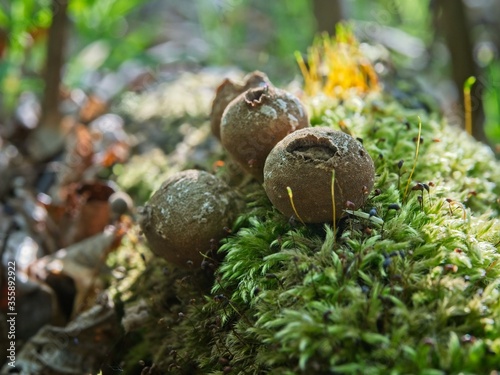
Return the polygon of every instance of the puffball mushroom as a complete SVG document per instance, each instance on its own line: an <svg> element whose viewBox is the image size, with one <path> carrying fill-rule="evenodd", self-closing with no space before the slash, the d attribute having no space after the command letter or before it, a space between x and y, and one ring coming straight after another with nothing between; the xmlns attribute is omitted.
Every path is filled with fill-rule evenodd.
<svg viewBox="0 0 500 375"><path fill-rule="evenodd" d="M266 74L259 71L255 71L245 76L243 80L244 84L238 84L226 78L219 86L216 91L216 95L213 101L211 115L210 114L211 122L211 128L212 132L219 140L221 139L220 132L220 126L222 114L229 103L239 95L249 89L261 86L272 85Z"/></svg>
<svg viewBox="0 0 500 375"><path fill-rule="evenodd" d="M229 104L223 114L221 122L221 141L223 146L239 165L261 182L263 181L263 171L266 158L274 146L287 135L295 131L309 126L308 117L304 107L297 97L285 91L271 86L266 86L248 90L240 95Z"/></svg>
<svg viewBox="0 0 500 375"><path fill-rule="evenodd" d="M332 181L332 174L334 170L334 197L336 218L340 218L349 203L349 209L357 209L362 205L366 196L373 187L375 174L373 161L360 142L349 135L326 127L314 127L296 131L286 137L276 145L267 158L264 169L264 188L272 204L287 217L300 216L300 220L307 223L333 222ZM289 195L288 187L293 195Z"/></svg>
<svg viewBox="0 0 500 375"><path fill-rule="evenodd" d="M216 249L219 241L228 233L226 228L231 228L233 221L244 205L236 193L225 182L205 171L193 170L187 170L178 173L167 179L149 200L143 210L140 220L141 228L146 237L151 249L155 254L180 267L199 267L205 255Z"/></svg>

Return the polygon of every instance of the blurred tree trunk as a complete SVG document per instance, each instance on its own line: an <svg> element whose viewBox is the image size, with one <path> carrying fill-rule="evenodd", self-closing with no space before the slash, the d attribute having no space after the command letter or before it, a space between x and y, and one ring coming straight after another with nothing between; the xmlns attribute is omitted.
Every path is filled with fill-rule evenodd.
<svg viewBox="0 0 500 375"><path fill-rule="evenodd" d="M0 59L3 58L4 53L7 46L8 38L7 32L4 29L0 29Z"/></svg>
<svg viewBox="0 0 500 375"><path fill-rule="evenodd" d="M317 23L317 32L327 32L330 34L335 34L335 25L343 19L343 14L342 9L341 0L313 0L313 7L314 15L316 19Z"/></svg>
<svg viewBox="0 0 500 375"><path fill-rule="evenodd" d="M43 95L42 106L43 112L41 122L43 125L52 124L58 124L61 119L61 114L59 110L59 92L61 80L61 72L64 61L64 47L66 39L67 27L68 20L67 13L68 0L53 0L52 10L53 16L52 23L49 29L48 34L47 51L46 64L44 74L45 89Z"/></svg>
<svg viewBox="0 0 500 375"><path fill-rule="evenodd" d="M64 62L64 57L68 20L67 10L69 0L52 0L52 22L48 32L47 48L47 52L44 71L44 80L45 86L42 99L42 112L39 124L28 140L29 153L34 159L39 161L44 160L52 156L61 150L64 143L65 132L61 125L62 121L62 115L59 108L60 100L60 90L62 69Z"/></svg>
<svg viewBox="0 0 500 375"><path fill-rule="evenodd" d="M463 108L464 98L463 87L464 83L470 76L474 76L478 77L479 70L474 60L473 53L473 45L470 34L470 29L467 18L466 10L462 0L434 0L433 4L434 20L438 30L444 37L451 56L452 68L452 76L458 91L460 100L460 108ZM473 136L478 140L485 142L487 141L484 131L484 122L485 118L482 97L484 86L482 79L478 79L471 90Z"/></svg>

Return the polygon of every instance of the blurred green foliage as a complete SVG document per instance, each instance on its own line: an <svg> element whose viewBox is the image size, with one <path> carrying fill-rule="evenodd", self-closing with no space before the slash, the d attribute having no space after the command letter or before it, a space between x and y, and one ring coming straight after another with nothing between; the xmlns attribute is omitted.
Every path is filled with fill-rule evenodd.
<svg viewBox="0 0 500 375"><path fill-rule="evenodd" d="M347 10L349 14L349 18L374 22L381 25L396 27L401 30L422 40L427 44L432 41L431 18L429 7L430 0L413 1L399 0L378 0L374 1L360 0L352 0L347 2L348 6Z"/></svg>
<svg viewBox="0 0 500 375"><path fill-rule="evenodd" d="M483 97L486 115L485 130L487 136L493 143L500 144L500 61L491 62L485 70L485 77L486 89Z"/></svg>
<svg viewBox="0 0 500 375"><path fill-rule="evenodd" d="M118 69L121 64L131 59L144 56L144 50L151 42L156 32L147 24L133 29L129 29L127 18L145 2L144 0L69 0L68 14L72 24L67 51L68 60L65 68L64 83L71 87L83 87L87 73L100 69L104 71L112 71ZM43 86L42 74L46 53L47 32L52 20L52 0L11 0L8 5L0 4L0 29L1 33L0 46L2 53L0 64L0 87L2 91L0 102L0 113L8 116L14 108L20 94L25 91L32 91L39 94Z"/></svg>
<svg viewBox="0 0 500 375"><path fill-rule="evenodd" d="M36 0L12 0L8 5L0 4L0 28L2 35L0 48L2 57L0 61L0 89L2 93L0 100L0 111L13 108L19 93L26 90L37 90L41 88L41 81L33 76L32 72L38 71L43 63L45 52L42 45L36 41L40 38L45 38L42 31L50 25L51 19L51 13L49 9L50 1Z"/></svg>
<svg viewBox="0 0 500 375"><path fill-rule="evenodd" d="M71 0L69 10L76 32L77 43L71 48L68 69L65 79L65 83L71 86L83 86L82 78L89 69L96 70L100 69L113 71L119 68L123 63L135 58L145 59L144 51L151 44L156 32L149 23L143 23L131 29L127 17L144 4L145 0Z"/></svg>
<svg viewBox="0 0 500 375"><path fill-rule="evenodd" d="M313 39L315 28L315 23L310 0L279 2L263 0L225 0L215 1L197 0L196 3L202 35L210 47L211 51L208 58L208 62L215 65L234 65L248 71L257 69L265 71L276 82L289 82L294 75L299 73L293 53L298 50L305 51Z"/></svg>

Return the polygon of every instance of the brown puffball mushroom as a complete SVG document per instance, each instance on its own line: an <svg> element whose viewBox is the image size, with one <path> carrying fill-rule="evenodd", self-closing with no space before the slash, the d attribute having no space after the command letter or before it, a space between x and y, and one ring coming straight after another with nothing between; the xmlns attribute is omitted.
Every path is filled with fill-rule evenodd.
<svg viewBox="0 0 500 375"><path fill-rule="evenodd" d="M154 193L143 209L139 222L142 230L146 237L152 251L157 255L178 266L186 268L199 268L204 258L202 254L213 256L218 247L219 242L228 232L227 228L231 228L233 221L241 210L244 205L235 192L223 181L207 172L196 170L187 170L173 175L164 182L158 191Z"/></svg>
<svg viewBox="0 0 500 375"><path fill-rule="evenodd" d="M275 207L287 217L293 216L307 223L333 222L332 185L332 171L335 171L334 195L336 220L344 214L344 208L357 209L362 205L367 195L373 187L375 174L373 161L360 142L349 135L326 127L313 127L294 132L278 143L268 156L264 169L264 188L269 198ZM288 193L287 186L291 189L292 199Z"/></svg>
<svg viewBox="0 0 500 375"><path fill-rule="evenodd" d="M246 90L246 92L240 95L229 104L223 114L221 124L221 141L223 146L233 158L244 170L248 172L261 182L263 181L263 171L266 158L274 146L287 135L295 131L309 126L308 117L304 107L297 97L283 90L269 86Z"/></svg>
<svg viewBox="0 0 500 375"><path fill-rule="evenodd" d="M226 78L218 87L216 91L216 95L212 103L212 108L210 117L211 121L211 128L212 132L216 138L221 139L220 132L220 126L222 114L229 103L239 95L249 89L262 86L272 85L266 74L259 71L255 71L250 73L243 78L243 84L236 83Z"/></svg>

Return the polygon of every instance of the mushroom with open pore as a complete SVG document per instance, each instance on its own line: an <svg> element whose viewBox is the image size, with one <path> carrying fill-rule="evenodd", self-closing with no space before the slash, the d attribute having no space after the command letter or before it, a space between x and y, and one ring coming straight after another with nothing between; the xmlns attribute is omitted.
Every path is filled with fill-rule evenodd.
<svg viewBox="0 0 500 375"><path fill-rule="evenodd" d="M262 87L268 85L272 85L266 74L259 71L255 71L245 76L243 80L243 84L241 84L234 82L229 79L225 79L218 87L216 91L216 95L212 103L212 108L210 117L211 123L211 128L212 132L216 138L221 139L220 132L220 126L222 114L229 103L242 93L251 88Z"/></svg>
<svg viewBox="0 0 500 375"><path fill-rule="evenodd" d="M223 114L221 124L221 141L224 147L233 158L246 171L262 182L264 165L266 158L273 147L286 136L295 131L309 126L307 113L303 105L298 98L286 91L270 86L266 86L248 90L240 95L229 104Z"/></svg>
<svg viewBox="0 0 500 375"><path fill-rule="evenodd" d="M334 197L336 217L340 218L348 202L351 209L359 208L374 185L374 163L360 142L349 135L326 127L313 127L293 132L276 145L267 158L264 169L264 188L269 198L275 207L287 217L300 215L299 219L307 223L333 222L333 211L332 190ZM334 190L331 186L334 179ZM294 195L289 194L290 190Z"/></svg>

